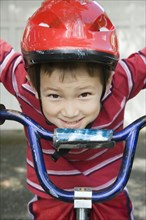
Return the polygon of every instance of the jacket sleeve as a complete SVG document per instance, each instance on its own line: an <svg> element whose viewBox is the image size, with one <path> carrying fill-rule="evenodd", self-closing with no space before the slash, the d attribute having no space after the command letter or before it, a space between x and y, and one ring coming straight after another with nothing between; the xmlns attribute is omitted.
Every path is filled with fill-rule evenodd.
<svg viewBox="0 0 146 220"><path fill-rule="evenodd" d="M131 55L126 59L124 59L120 60L118 64L116 69L116 73L117 77L116 78L116 82L114 83L117 88L121 88L121 92L127 97L127 101L128 100L136 96L142 89L146 88L146 48L145 48Z"/></svg>
<svg viewBox="0 0 146 220"><path fill-rule="evenodd" d="M22 57L20 53L15 52L15 50L6 42L2 40L0 40L0 82L2 82L6 89L12 94L16 96L17 96L18 88L18 79L16 78L22 77L22 75L26 74L23 63Z"/></svg>

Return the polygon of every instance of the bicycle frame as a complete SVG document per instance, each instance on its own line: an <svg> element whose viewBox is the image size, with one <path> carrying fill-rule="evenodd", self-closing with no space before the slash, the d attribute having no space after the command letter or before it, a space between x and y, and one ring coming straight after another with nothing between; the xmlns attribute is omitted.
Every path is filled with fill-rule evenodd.
<svg viewBox="0 0 146 220"><path fill-rule="evenodd" d="M131 172L132 166L137 144L139 132L146 124L146 116L141 117L132 123L121 131L113 134L112 141L118 142L125 141L125 148L122 161L121 167L119 173L115 182L109 187L99 191L95 192L90 189L86 188L80 188L82 189L77 188L73 191L66 191L55 186L50 180L48 176L44 161L39 139L42 138L52 140L54 134L44 129L38 124L23 113L17 111L7 110L2 108L0 112L0 119L1 125L6 120L13 120L18 122L22 124L27 128L34 164L34 165L38 179L43 189L49 194L55 198L61 200L65 202L69 202L74 203L74 208L76 208L77 212L76 216L77 220L88 220L87 213L87 209L91 209L93 203L97 203L105 201L110 199L117 195L117 194L123 190L127 183Z"/></svg>

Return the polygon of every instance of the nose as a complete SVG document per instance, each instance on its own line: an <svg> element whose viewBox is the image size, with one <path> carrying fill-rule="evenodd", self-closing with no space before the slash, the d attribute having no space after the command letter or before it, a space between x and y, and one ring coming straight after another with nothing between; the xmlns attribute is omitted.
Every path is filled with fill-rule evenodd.
<svg viewBox="0 0 146 220"><path fill-rule="evenodd" d="M62 114L63 116L69 118L73 118L78 116L79 114L79 108L77 103L72 101L66 101L63 103Z"/></svg>

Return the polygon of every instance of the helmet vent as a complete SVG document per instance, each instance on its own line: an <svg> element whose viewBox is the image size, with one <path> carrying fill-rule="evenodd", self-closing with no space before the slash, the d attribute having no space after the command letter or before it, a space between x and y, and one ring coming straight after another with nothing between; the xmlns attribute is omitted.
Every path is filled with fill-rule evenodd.
<svg viewBox="0 0 146 220"><path fill-rule="evenodd" d="M42 22L42 23L39 24L39 26L44 27L50 28L50 25L47 24Z"/></svg>
<svg viewBox="0 0 146 220"><path fill-rule="evenodd" d="M49 14L48 11L44 12L45 11L41 11L37 16L35 15L36 16L32 17L31 21L31 25L35 24L34 25L34 26L38 25L38 26L46 28L64 28L64 25L58 15L56 15L53 11L49 11Z"/></svg>
<svg viewBox="0 0 146 220"><path fill-rule="evenodd" d="M102 15L96 19L90 28L90 31L95 32L99 32L108 31L113 29L113 26L111 22L110 21L107 16L103 15Z"/></svg>

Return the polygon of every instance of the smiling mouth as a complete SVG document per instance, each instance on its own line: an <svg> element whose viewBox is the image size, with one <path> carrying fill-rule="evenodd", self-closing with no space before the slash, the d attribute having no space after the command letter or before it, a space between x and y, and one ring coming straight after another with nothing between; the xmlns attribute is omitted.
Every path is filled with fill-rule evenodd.
<svg viewBox="0 0 146 220"><path fill-rule="evenodd" d="M83 118L80 119L75 121L66 121L61 119L61 122L64 128L79 128L81 125Z"/></svg>

